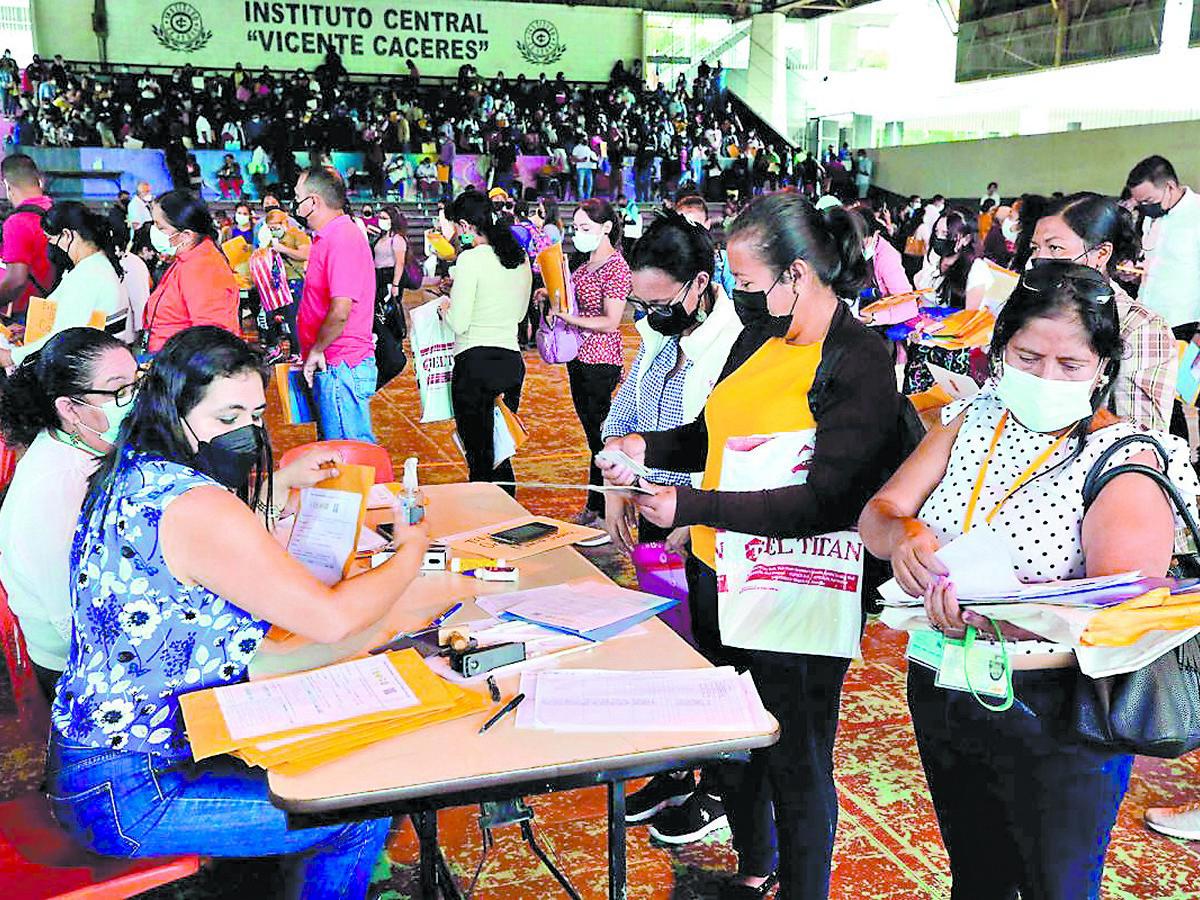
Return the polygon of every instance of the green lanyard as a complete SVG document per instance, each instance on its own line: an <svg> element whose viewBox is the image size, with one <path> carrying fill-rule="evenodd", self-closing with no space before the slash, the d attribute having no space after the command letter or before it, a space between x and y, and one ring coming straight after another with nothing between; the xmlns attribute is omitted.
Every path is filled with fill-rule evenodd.
<svg viewBox="0 0 1200 900"><path fill-rule="evenodd" d="M993 618L988 617L997 637L1003 660L1006 694L999 704L994 705L985 701L971 684L970 673L970 666L966 663L976 639L976 629L972 626L967 626L964 642L963 658L964 662L964 679L974 699L982 706L992 712L1005 712L1013 705L1014 697L1011 663L1008 656L1006 645L997 622Z"/></svg>

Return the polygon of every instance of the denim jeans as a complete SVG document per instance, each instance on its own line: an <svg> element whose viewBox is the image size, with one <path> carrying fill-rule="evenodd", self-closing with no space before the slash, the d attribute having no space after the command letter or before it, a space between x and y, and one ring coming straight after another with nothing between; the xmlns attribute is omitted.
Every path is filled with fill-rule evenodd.
<svg viewBox="0 0 1200 900"><path fill-rule="evenodd" d="M318 440L346 439L377 443L371 428L370 400L376 391L378 373L374 356L369 356L353 367L344 362L329 366L325 371L315 373L313 384L313 396L317 420Z"/></svg>
<svg viewBox="0 0 1200 900"><path fill-rule="evenodd" d="M148 754L84 747L67 741L52 731L47 766L47 784L54 817L77 842L100 854L119 857L151 857L193 853L214 857L284 857L288 897L309 900L366 897L374 864L383 850L391 820L379 819L341 825L289 830L284 812L270 803L266 776L227 756L165 768L156 768L155 758Z"/></svg>
<svg viewBox="0 0 1200 900"><path fill-rule="evenodd" d="M1133 757L1076 742L1066 734L1077 673L1073 668L1013 672L1014 705L1003 714L986 710L968 693L937 688L934 673L920 664L909 663L908 699L920 754L950 862L953 900L1015 900L1019 889L1022 900L1096 900L1099 896L1105 855L1113 825L1129 780Z"/></svg>
<svg viewBox="0 0 1200 900"><path fill-rule="evenodd" d="M594 170L590 168L577 168L577 200L589 199L592 195L594 179Z"/></svg>

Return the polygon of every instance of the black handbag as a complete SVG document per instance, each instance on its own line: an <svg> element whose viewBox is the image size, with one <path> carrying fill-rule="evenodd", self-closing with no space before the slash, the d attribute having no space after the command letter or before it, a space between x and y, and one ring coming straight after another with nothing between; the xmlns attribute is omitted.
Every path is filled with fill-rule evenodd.
<svg viewBox="0 0 1200 900"><path fill-rule="evenodd" d="M1092 680L1080 671L1076 681L1072 727L1074 734L1087 743L1101 745L1115 752L1174 759L1200 746L1200 636L1195 636L1143 668L1127 673ZM1108 482L1122 474L1139 473L1151 478L1162 487L1189 530L1195 546L1200 548L1200 531L1177 488L1162 471L1142 464L1126 463L1104 471L1104 466L1117 451L1132 443L1148 443L1167 467L1167 454L1160 444L1148 435L1132 435L1118 441L1101 456L1085 478L1083 493L1085 512ZM1179 577L1200 570L1195 552L1174 559L1171 574Z"/></svg>
<svg viewBox="0 0 1200 900"><path fill-rule="evenodd" d="M403 347L403 341L406 335L404 315L398 304L393 298L385 297L381 302L377 303L373 330L376 337L375 352L377 371L377 390L382 390L387 384L404 370L407 360Z"/></svg>

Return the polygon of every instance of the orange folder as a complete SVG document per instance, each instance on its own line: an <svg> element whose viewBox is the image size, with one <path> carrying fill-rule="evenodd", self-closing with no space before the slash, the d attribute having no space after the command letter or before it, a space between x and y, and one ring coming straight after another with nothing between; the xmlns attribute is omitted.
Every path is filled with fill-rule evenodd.
<svg viewBox="0 0 1200 900"><path fill-rule="evenodd" d="M561 313L573 313L575 309L573 289L571 285L569 267L561 243L556 243L542 250L536 257L550 301L552 308Z"/></svg>

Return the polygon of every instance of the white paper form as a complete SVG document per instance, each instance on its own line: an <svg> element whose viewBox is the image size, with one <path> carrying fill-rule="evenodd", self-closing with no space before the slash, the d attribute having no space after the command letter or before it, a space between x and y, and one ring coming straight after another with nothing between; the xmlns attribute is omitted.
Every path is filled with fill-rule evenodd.
<svg viewBox="0 0 1200 900"><path fill-rule="evenodd" d="M581 581L477 598L477 605L490 615L495 616L505 613L552 628L584 633L596 630L639 615L664 603L664 598L594 581Z"/></svg>
<svg viewBox="0 0 1200 900"><path fill-rule="evenodd" d="M230 686L214 692L231 737L239 741L299 728L316 727L384 711L404 709L419 704L418 698L385 655L381 655L284 677Z"/></svg>
<svg viewBox="0 0 1200 900"><path fill-rule="evenodd" d="M314 576L327 585L332 585L341 581L346 560L355 552L358 535L358 519L362 496L351 492L307 487L301 493L300 507L287 546L288 553L304 565Z"/></svg>
<svg viewBox="0 0 1200 900"><path fill-rule="evenodd" d="M1000 536L988 525L982 523L965 534L949 542L938 550L936 555L948 570L959 597L968 596L982 591L1015 592L1022 588L1022 584L1016 576L1007 547ZM884 604L895 606L922 605L922 598L909 596L894 578L880 585L879 592Z"/></svg>
<svg viewBox="0 0 1200 900"><path fill-rule="evenodd" d="M518 715L517 727L578 732L652 732L751 731L769 726L770 720L751 682L737 674L731 666L712 669L650 671L554 670L522 674L521 689L533 703L522 704L531 708Z"/></svg>

